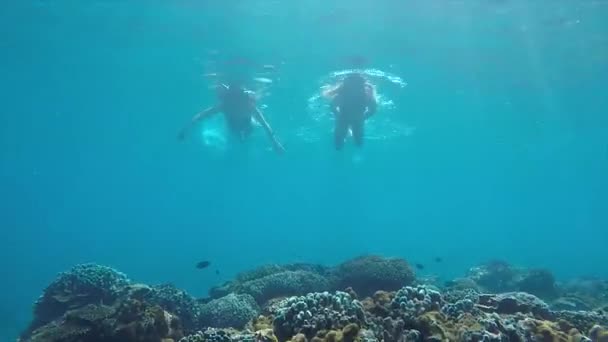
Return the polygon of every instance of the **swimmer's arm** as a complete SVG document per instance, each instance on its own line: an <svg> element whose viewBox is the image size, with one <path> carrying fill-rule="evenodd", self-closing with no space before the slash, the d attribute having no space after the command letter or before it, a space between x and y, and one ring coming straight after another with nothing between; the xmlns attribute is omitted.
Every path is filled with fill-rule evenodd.
<svg viewBox="0 0 608 342"><path fill-rule="evenodd" d="M275 135L270 126L263 115L263 114L260 109L256 107L254 111L254 118L257 122L261 124L267 134L271 139L275 139Z"/></svg>
<svg viewBox="0 0 608 342"><path fill-rule="evenodd" d="M280 143L276 137L273 131L260 109L256 107L254 111L254 118L257 122L261 124L269 138L272 142L274 146L275 150L277 150L277 152L283 152L284 150L283 146Z"/></svg>
<svg viewBox="0 0 608 342"><path fill-rule="evenodd" d="M322 96L328 99L333 99L338 93L341 88L341 85L336 85L329 87L322 91Z"/></svg>
<svg viewBox="0 0 608 342"><path fill-rule="evenodd" d="M201 112L197 114L191 119L190 123L181 130L178 136L178 140L183 140L191 129L200 121L209 117L221 111L221 107L218 105L208 108Z"/></svg>
<svg viewBox="0 0 608 342"><path fill-rule="evenodd" d="M331 101L330 105L330 109L331 111L334 115L338 115L339 113L339 107L338 102L336 98L335 98Z"/></svg>
<svg viewBox="0 0 608 342"><path fill-rule="evenodd" d="M370 117L374 115L376 113L377 109L377 100L374 98L369 101L367 105L366 117Z"/></svg>

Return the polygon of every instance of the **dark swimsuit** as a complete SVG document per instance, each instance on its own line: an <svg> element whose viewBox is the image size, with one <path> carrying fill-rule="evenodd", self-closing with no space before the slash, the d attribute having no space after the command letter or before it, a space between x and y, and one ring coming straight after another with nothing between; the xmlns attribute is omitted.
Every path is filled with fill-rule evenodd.
<svg viewBox="0 0 608 342"><path fill-rule="evenodd" d="M244 92L237 94L227 94L223 102L222 108L229 130L233 133L238 135L242 138L247 135L252 131L252 126L251 113L254 108L252 108L253 104L252 99L250 94L246 92Z"/></svg>
<svg viewBox="0 0 608 342"><path fill-rule="evenodd" d="M363 87L362 92L354 91L343 91L338 94L336 100L339 111L336 118L335 137L335 143L337 148L341 148L348 133L349 128L351 129L355 142L359 145L362 143L365 118L365 114L367 106L365 90Z"/></svg>

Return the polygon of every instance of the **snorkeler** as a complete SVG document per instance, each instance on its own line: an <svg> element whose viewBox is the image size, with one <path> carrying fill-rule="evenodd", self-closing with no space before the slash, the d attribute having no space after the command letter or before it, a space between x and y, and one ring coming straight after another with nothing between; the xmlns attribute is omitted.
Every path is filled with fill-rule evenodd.
<svg viewBox="0 0 608 342"><path fill-rule="evenodd" d="M194 116L189 124L181 130L178 136L178 140L183 140L194 125L200 121L210 117L215 114L222 112L225 117L229 130L233 134L242 142L250 135L253 127L252 118L260 124L261 124L271 141L276 152L280 153L284 152L284 148L276 137L272 129L264 117L260 109L256 105L254 93L235 83L230 85L222 84L218 86L217 94L219 103L201 112Z"/></svg>
<svg viewBox="0 0 608 342"><path fill-rule="evenodd" d="M352 133L355 144L360 147L363 143L364 131L364 124L365 120L375 114L377 107L377 102L375 89L373 85L367 82L365 78L359 73L351 73L340 84L324 92L323 95L331 100L331 110L335 116L334 143L337 150L342 150L347 135L350 129Z"/></svg>

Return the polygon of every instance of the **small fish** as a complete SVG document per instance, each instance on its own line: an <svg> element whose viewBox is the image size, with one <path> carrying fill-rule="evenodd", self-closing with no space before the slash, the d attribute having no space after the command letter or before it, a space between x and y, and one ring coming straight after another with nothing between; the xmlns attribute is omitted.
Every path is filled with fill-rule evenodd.
<svg viewBox="0 0 608 342"><path fill-rule="evenodd" d="M216 275L220 275L220 271L216 269L215 273Z"/></svg>
<svg viewBox="0 0 608 342"><path fill-rule="evenodd" d="M440 263L443 261L441 257L435 257L434 260L435 262Z"/></svg>
<svg viewBox="0 0 608 342"><path fill-rule="evenodd" d="M424 265L417 263L419 264L415 264L415 267L419 270L423 270L425 268Z"/></svg>
<svg viewBox="0 0 608 342"><path fill-rule="evenodd" d="M202 261L198 263L197 262L196 267L198 269L204 269L208 267L211 263L208 261Z"/></svg>
<svg viewBox="0 0 608 342"><path fill-rule="evenodd" d="M266 64L262 66L262 69L266 71L275 71L276 69L277 68L273 65L269 64Z"/></svg>

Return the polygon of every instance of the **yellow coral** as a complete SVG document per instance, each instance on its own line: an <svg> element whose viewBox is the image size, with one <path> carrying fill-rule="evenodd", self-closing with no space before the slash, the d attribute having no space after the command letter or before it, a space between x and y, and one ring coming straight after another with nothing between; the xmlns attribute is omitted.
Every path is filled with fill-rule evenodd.
<svg viewBox="0 0 608 342"><path fill-rule="evenodd" d="M266 329L271 329L272 327L272 320L271 318L266 316L261 315L254 319L252 323L252 327L254 332Z"/></svg>
<svg viewBox="0 0 608 342"><path fill-rule="evenodd" d="M394 293L392 293L380 290L381 291L376 291L373 296L373 300L376 304L381 305L385 305L391 302L393 297L394 297Z"/></svg>
<svg viewBox="0 0 608 342"><path fill-rule="evenodd" d="M358 299L358 295L357 294L352 287L347 287L344 291L350 295L352 299Z"/></svg>
<svg viewBox="0 0 608 342"><path fill-rule="evenodd" d="M278 340L274 333L275 332L271 329L263 329L255 332L255 336L256 342L278 342Z"/></svg>
<svg viewBox="0 0 608 342"><path fill-rule="evenodd" d="M298 334L292 337L291 341L294 342L307 342L307 339L305 335L301 333Z"/></svg>
<svg viewBox="0 0 608 342"><path fill-rule="evenodd" d="M345 342L354 342L359 334L360 328L357 324L353 323L351 323L347 325L342 329L342 341Z"/></svg>
<svg viewBox="0 0 608 342"><path fill-rule="evenodd" d="M568 328L568 325L561 322L561 324L548 321L543 321L531 319L527 319L524 323L539 341L562 342L575 342L583 340L582 336L578 330L571 328L566 333L563 328Z"/></svg>
<svg viewBox="0 0 608 342"><path fill-rule="evenodd" d="M342 340L342 332L333 330L330 330L325 336L325 342L341 342Z"/></svg>
<svg viewBox="0 0 608 342"><path fill-rule="evenodd" d="M449 318L439 312L432 311L426 313L419 318L417 322L418 328L424 335L432 336L444 341L457 341L462 340L462 334L467 331L480 331L484 328L469 314L462 315L459 319L455 320Z"/></svg>

